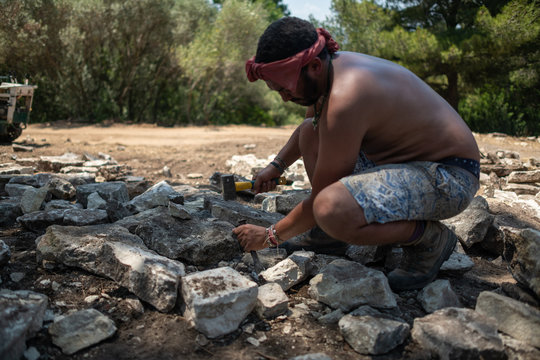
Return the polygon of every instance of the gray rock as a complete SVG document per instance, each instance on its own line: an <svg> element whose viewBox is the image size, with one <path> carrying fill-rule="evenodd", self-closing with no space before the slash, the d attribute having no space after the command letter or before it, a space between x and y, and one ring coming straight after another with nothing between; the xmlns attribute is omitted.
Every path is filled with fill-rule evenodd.
<svg viewBox="0 0 540 360"><path fill-rule="evenodd" d="M24 193L26 190L35 188L34 186L21 184L13 183L7 183L5 186L4 191L11 197L21 197Z"/></svg>
<svg viewBox="0 0 540 360"><path fill-rule="evenodd" d="M505 228L505 246L504 257L509 263L509 267L513 277L521 284L530 289L535 293L537 297L540 297L540 262L537 260L540 259L540 231L531 229L516 230L518 229Z"/></svg>
<svg viewBox="0 0 540 360"><path fill-rule="evenodd" d="M344 313L339 309L335 309L337 310L332 311L329 313L322 316L317 319L321 324L331 324L338 323L340 319L344 316Z"/></svg>
<svg viewBox="0 0 540 360"><path fill-rule="evenodd" d="M540 359L540 350L525 343L504 334L500 334L500 336L503 341L505 348L509 360L536 360Z"/></svg>
<svg viewBox="0 0 540 360"><path fill-rule="evenodd" d="M447 226L454 231L463 245L468 248L474 244L482 241L486 235L488 229L493 222L494 218L489 212L489 207L487 202L482 196L477 196L463 212L456 216L442 221Z"/></svg>
<svg viewBox="0 0 540 360"><path fill-rule="evenodd" d="M38 360L41 355L38 350L35 347L31 346L33 347L29 347L23 354L25 359L28 360Z"/></svg>
<svg viewBox="0 0 540 360"><path fill-rule="evenodd" d="M468 255L460 253L454 251L451 255L448 260L443 263L439 271L444 271L457 272L462 273L468 271L474 267L474 263Z"/></svg>
<svg viewBox="0 0 540 360"><path fill-rule="evenodd" d="M22 213L27 214L41 210L40 209L42 204L45 200L47 196L49 191L47 186L40 188L30 188L25 191L21 198L21 202L20 204Z"/></svg>
<svg viewBox="0 0 540 360"><path fill-rule="evenodd" d="M302 251L296 251L288 257L272 267L261 272L259 275L268 282L273 282L279 284L282 288L285 291L306 279L311 273L311 263L316 255L312 252Z"/></svg>
<svg viewBox="0 0 540 360"><path fill-rule="evenodd" d="M184 267L182 263L157 255L149 251L140 238L129 233L125 228L114 225L99 225L80 227L54 225L49 227L44 235L38 239L37 248L38 255L43 259L83 269L92 273L109 278L128 289L142 300L148 302L160 311L170 311L176 303L180 278L185 274Z"/></svg>
<svg viewBox="0 0 540 360"><path fill-rule="evenodd" d="M68 315L58 321L55 321L48 329L54 344L62 348L63 353L69 355L73 354L80 350L100 342L112 336L117 330L113 321L95 309L86 309Z"/></svg>
<svg viewBox="0 0 540 360"><path fill-rule="evenodd" d="M533 307L510 298L489 291L485 291L479 294L476 305L476 311L484 315L495 319L498 329L516 339L535 347L540 348L540 315L540 311Z"/></svg>
<svg viewBox="0 0 540 360"><path fill-rule="evenodd" d="M448 307L460 307L462 306L457 296L453 290L448 280L439 279L424 287L418 294L417 299L427 313L431 313L437 310Z"/></svg>
<svg viewBox="0 0 540 360"><path fill-rule="evenodd" d="M165 181L161 181L153 186L147 190L142 194L137 196L130 201L129 204L135 207L137 210L139 212L153 208L159 206L168 206L169 202L169 196L179 194Z"/></svg>
<svg viewBox="0 0 540 360"><path fill-rule="evenodd" d="M22 214L20 207L20 198L10 198L6 200L0 200L0 226L10 226L16 223L16 218Z"/></svg>
<svg viewBox="0 0 540 360"><path fill-rule="evenodd" d="M115 224L123 227L127 229L133 234L139 225L151 220L155 217L170 217L170 215L167 207L160 206L155 208L151 209L129 216L127 216L115 222Z"/></svg>
<svg viewBox="0 0 540 360"><path fill-rule="evenodd" d="M381 251L377 250L380 248L378 246L362 245L350 245L347 249L345 255L352 260L360 263L363 265L369 264L381 259Z"/></svg>
<svg viewBox="0 0 540 360"><path fill-rule="evenodd" d="M81 203L85 208L87 205L87 197L92 193L97 192L104 200L108 202L114 200L123 203L129 201L129 198L126 184L122 182L107 182L103 183L99 183L80 185L76 188L77 194L77 201Z"/></svg>
<svg viewBox="0 0 540 360"><path fill-rule="evenodd" d="M17 222L18 222L26 228L30 230L38 233L42 232L49 226L55 224L61 225L63 222L64 214L67 209L58 209L54 210L44 211L39 211L28 214L23 215L17 218Z"/></svg>
<svg viewBox="0 0 540 360"><path fill-rule="evenodd" d="M359 316L345 315L339 322L339 327L342 335L349 345L357 352L361 354L379 355L389 352L405 341L409 334L409 326L407 323L370 316Z"/></svg>
<svg viewBox="0 0 540 360"><path fill-rule="evenodd" d="M19 360L26 348L26 340L32 338L36 332L41 329L43 320L48 302L47 296L35 292L22 290L14 291L3 289L0 292L0 340L0 358L4 360Z"/></svg>
<svg viewBox="0 0 540 360"><path fill-rule="evenodd" d="M9 247L4 241L0 240L0 268L7 264L9 261L11 256L11 252Z"/></svg>
<svg viewBox="0 0 540 360"><path fill-rule="evenodd" d="M67 200L74 198L76 194L76 190L74 186L67 180L63 179L59 177L53 177L47 184L49 190L54 197L58 199Z"/></svg>
<svg viewBox="0 0 540 360"><path fill-rule="evenodd" d="M285 216L278 213L270 213L258 210L246 205L244 205L234 201L224 201L218 197L206 196L205 199L205 208L210 211L211 215L217 218L237 226L244 223L267 227L277 222Z"/></svg>
<svg viewBox="0 0 540 360"><path fill-rule="evenodd" d="M33 174L35 169L34 167L28 166L13 165L11 166L6 166L4 167L0 166L0 175L22 174Z"/></svg>
<svg viewBox="0 0 540 360"><path fill-rule="evenodd" d="M80 156L76 154L70 153L66 153L60 156L41 156L40 159L39 166L42 171L46 171L59 172L63 167L68 166L81 166L84 162Z"/></svg>
<svg viewBox="0 0 540 360"><path fill-rule="evenodd" d="M219 268L190 274L182 278L182 294L186 307L184 317L198 330L209 338L215 338L235 331L248 314L253 310L257 301L257 284L244 277L230 267Z"/></svg>
<svg viewBox="0 0 540 360"><path fill-rule="evenodd" d="M504 252L504 243L505 235L501 225L499 224L498 217L496 217L493 224L488 229L488 231L484 239L480 244L482 248L490 253L495 255L502 256Z"/></svg>
<svg viewBox="0 0 540 360"><path fill-rule="evenodd" d="M280 213L286 215L295 207L305 199L309 198L311 191L292 191L286 194L282 194L265 198L262 202L262 209L263 211Z"/></svg>
<svg viewBox="0 0 540 360"><path fill-rule="evenodd" d="M182 204L174 203L173 201L169 201L168 205L169 213L171 216L181 220L190 220L192 217L190 213Z"/></svg>
<svg viewBox="0 0 540 360"><path fill-rule="evenodd" d="M255 309L260 318L271 319L288 312L288 297L279 284L273 283L269 283L261 286L258 288L257 303Z"/></svg>
<svg viewBox="0 0 540 360"><path fill-rule="evenodd" d="M81 204L75 203L69 202L71 201L54 199L45 204L44 211L48 211L56 209L81 209L83 208Z"/></svg>
<svg viewBox="0 0 540 360"><path fill-rule="evenodd" d="M68 209L64 211L64 215L62 225L84 226L89 225L103 224L108 222L108 216L107 211L98 209Z"/></svg>
<svg viewBox="0 0 540 360"><path fill-rule="evenodd" d="M106 209L107 205L107 202L96 192L89 194L87 198L87 204L86 208L89 209Z"/></svg>
<svg viewBox="0 0 540 360"><path fill-rule="evenodd" d="M531 171L515 171L509 174L508 179L507 179L509 183L540 183L540 170L535 170Z"/></svg>
<svg viewBox="0 0 540 360"><path fill-rule="evenodd" d="M397 304L395 297L390 288L387 279L382 272L368 268L358 263L341 259L332 262L320 273L310 280L310 286L308 291L311 297L334 308L338 308L344 311L349 311L357 306L366 304L378 308L395 308Z"/></svg>
<svg viewBox="0 0 540 360"><path fill-rule="evenodd" d="M229 260L243 252L238 242L232 235L233 226L227 222L219 221L214 221L207 219L179 220L167 214L156 216L148 217L135 228L134 233L142 239L149 248L164 256L174 259L179 259L197 265L204 265L216 263L222 260Z"/></svg>
<svg viewBox="0 0 540 360"><path fill-rule="evenodd" d="M535 195L540 192L540 187L538 186L527 184L522 184L508 183L502 187L503 192L504 191L509 191L514 192L519 195Z"/></svg>
<svg viewBox="0 0 540 360"><path fill-rule="evenodd" d="M444 308L424 317L415 319L411 333L413 340L422 347L441 359L468 359L473 360L481 358L488 359L505 359L504 347L501 339L498 335L495 322L471 309L461 308Z"/></svg>

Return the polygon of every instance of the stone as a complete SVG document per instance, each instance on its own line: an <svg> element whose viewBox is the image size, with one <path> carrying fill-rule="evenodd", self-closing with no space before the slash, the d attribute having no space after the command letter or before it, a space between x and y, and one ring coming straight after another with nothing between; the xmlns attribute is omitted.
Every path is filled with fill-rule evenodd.
<svg viewBox="0 0 540 360"><path fill-rule="evenodd" d="M295 207L305 199L309 198L311 191L292 191L286 194L281 194L274 196L270 196L262 201L262 210L269 212L277 212L286 215Z"/></svg>
<svg viewBox="0 0 540 360"><path fill-rule="evenodd" d="M261 286L258 288L257 303L255 309L257 314L264 319L271 319L288 312L288 297L279 284L275 283L269 283Z"/></svg>
<svg viewBox="0 0 540 360"><path fill-rule="evenodd" d="M124 228L112 224L107 225L97 225L81 227L52 225L48 228L46 233L37 240L37 255L44 260L53 261L85 270L97 275L103 276L113 280L130 291L142 300L148 302L158 310L164 312L172 310L176 303L180 278L185 275L184 264L158 255L149 251L140 238L131 234Z"/></svg>
<svg viewBox="0 0 540 360"><path fill-rule="evenodd" d="M91 225L102 224L107 223L109 219L108 216L107 211L98 209L68 209L64 211L64 215L62 223L64 225L82 226Z"/></svg>
<svg viewBox="0 0 540 360"><path fill-rule="evenodd" d="M106 209L107 205L107 202L96 192L89 194L87 198L87 204L86 208L89 209Z"/></svg>
<svg viewBox="0 0 540 360"><path fill-rule="evenodd" d="M211 215L221 220L229 222L235 226L246 223L266 227L276 223L284 217L284 215L277 213L270 213L258 210L246 205L244 205L234 201L225 201L217 197L205 196L205 209L210 211Z"/></svg>
<svg viewBox="0 0 540 360"><path fill-rule="evenodd" d="M453 290L448 280L439 279L429 284L419 292L417 298L423 308L427 313L431 313L437 310L448 307L460 307L462 306L457 296Z"/></svg>
<svg viewBox="0 0 540 360"><path fill-rule="evenodd" d="M10 198L6 200L0 200L0 226L10 226L16 223L16 219L22 214L20 207L20 198Z"/></svg>
<svg viewBox="0 0 540 360"><path fill-rule="evenodd" d="M161 181L151 187L142 194L137 196L128 203L133 206L139 212L153 208L159 206L168 206L169 202L169 196L179 194L165 181Z"/></svg>
<svg viewBox="0 0 540 360"><path fill-rule="evenodd" d="M4 167L0 166L0 175L22 174L33 174L35 169L31 166L21 166L17 164L17 165L8 166Z"/></svg>
<svg viewBox="0 0 540 360"><path fill-rule="evenodd" d="M68 166L81 166L84 162L80 156L76 154L72 153L66 153L60 156L41 156L39 164L40 170L45 171L59 172L63 167Z"/></svg>
<svg viewBox="0 0 540 360"><path fill-rule="evenodd" d="M532 229L517 229L505 228L505 242L504 259L509 262L509 268L514 278L521 284L530 289L535 293L537 297L540 297L540 262L537 260L540 259L540 231Z"/></svg>
<svg viewBox="0 0 540 360"><path fill-rule="evenodd" d="M29 347L23 354L25 359L28 360L38 360L41 355L38 350L35 347L31 346L33 347Z"/></svg>
<svg viewBox="0 0 540 360"><path fill-rule="evenodd" d="M31 338L41 329L48 302L47 296L35 292L23 290L14 291L3 289L0 292L0 340L0 358L4 360L19 360L26 348L26 340Z"/></svg>
<svg viewBox="0 0 540 360"><path fill-rule="evenodd" d="M476 196L473 200L463 212L454 217L441 221L453 231L454 231L461 243L467 248L483 240L490 226L492 225L494 218L489 212L489 207L487 202L482 196Z"/></svg>
<svg viewBox="0 0 540 360"><path fill-rule="evenodd" d="M18 282L22 280L25 276L25 274L21 272L12 272L10 275L10 279L14 282Z"/></svg>
<svg viewBox="0 0 540 360"><path fill-rule="evenodd" d="M346 249L345 255L350 259L364 265L375 262L382 259L382 254L378 246L362 245L351 245Z"/></svg>
<svg viewBox="0 0 540 360"><path fill-rule="evenodd" d="M514 192L519 195L535 195L540 192L540 187L534 185L524 184L508 183L502 187L503 192L504 191L509 191Z"/></svg>
<svg viewBox="0 0 540 360"><path fill-rule="evenodd" d="M233 237L232 231L234 227L229 223L222 221L214 221L207 219L179 220L167 214L148 217L135 228L133 232L143 240L147 247L168 258L181 260L196 265L206 265L218 262L222 260L229 260L241 254L242 250L237 239Z"/></svg>
<svg viewBox="0 0 540 360"><path fill-rule="evenodd" d="M106 207L105 209L108 215L110 222L115 222L124 218L132 215L132 209L127 203L123 203L115 200L111 200L106 203Z"/></svg>
<svg viewBox="0 0 540 360"><path fill-rule="evenodd" d="M313 299L324 303L334 308L338 308L345 312L364 304L379 308L395 308L397 304L395 297L390 288L387 279L382 272L377 270L368 268L361 264L343 259L338 259L329 264L325 269L310 280L310 286L308 292Z"/></svg>
<svg viewBox="0 0 540 360"><path fill-rule="evenodd" d="M55 224L59 225L63 224L63 220L66 209L52 209L54 210L43 211L39 211L28 214L23 215L18 217L17 220L21 225L30 230L39 233L43 232L48 226Z"/></svg>
<svg viewBox="0 0 540 360"><path fill-rule="evenodd" d="M27 166L36 168L38 166L39 162L39 158L36 158L30 157L28 158L17 158L16 160L16 164L22 166Z"/></svg>
<svg viewBox="0 0 540 360"><path fill-rule="evenodd" d="M505 235L501 225L499 223L498 217L496 217L493 224L488 229L486 235L480 245L483 249L494 255L501 256L504 252L504 247Z"/></svg>
<svg viewBox="0 0 540 360"><path fill-rule="evenodd" d="M76 193L77 201L85 207L87 206L87 197L92 193L97 192L104 200L108 202L114 200L123 203L129 201L129 198L126 184L123 182L107 182L103 183L97 183L81 185L77 186L76 190L77 194Z"/></svg>
<svg viewBox="0 0 540 360"><path fill-rule="evenodd" d="M339 322L339 329L345 340L355 351L361 354L378 355L388 353L406 340L410 332L408 323L370 316L359 316L345 315Z"/></svg>
<svg viewBox="0 0 540 360"><path fill-rule="evenodd" d="M304 251L296 251L288 257L272 267L263 271L259 274L265 281L279 284L285 292L293 286L305 280L311 273L311 263L316 255L312 252Z"/></svg>
<svg viewBox="0 0 540 360"><path fill-rule="evenodd" d="M474 267L474 263L470 257L464 254L454 251L450 256L448 260L443 263L439 271L445 271L462 273L468 271Z"/></svg>
<svg viewBox="0 0 540 360"><path fill-rule="evenodd" d="M333 311L320 317L316 320L322 324L331 324L338 323L341 318L345 315L340 309L337 309Z"/></svg>
<svg viewBox="0 0 540 360"><path fill-rule="evenodd" d="M540 348L540 310L516 300L488 291L483 291L478 297L475 310L481 314L495 319L498 330L507 334L534 347Z"/></svg>
<svg viewBox="0 0 540 360"><path fill-rule="evenodd" d="M53 177L47 184L49 190L54 197L58 199L68 200L74 198L76 195L76 190L74 186L68 180L57 177Z"/></svg>
<svg viewBox="0 0 540 360"><path fill-rule="evenodd" d="M504 347L501 339L498 335L495 322L473 310L465 308L444 308L426 316L415 319L411 333L412 339L424 349L441 359L487 359L505 359Z"/></svg>
<svg viewBox="0 0 540 360"><path fill-rule="evenodd" d="M117 329L113 321L95 309L85 309L68 315L50 325L48 330L54 344L61 347L63 353L67 355L71 355L81 350L98 343L114 335Z"/></svg>
<svg viewBox="0 0 540 360"><path fill-rule="evenodd" d="M34 186L15 183L7 183L5 186L4 191L11 197L21 197L27 189L34 189Z"/></svg>
<svg viewBox="0 0 540 360"><path fill-rule="evenodd" d="M47 196L49 191L48 187L44 187L40 188L30 188L25 191L21 198L21 202L20 204L21 210L23 214L27 214L35 212L40 210L42 204L45 200Z"/></svg>
<svg viewBox="0 0 540 360"><path fill-rule="evenodd" d="M175 203L174 202L169 200L168 207L170 216L183 220L188 220L192 218L192 217L189 211L187 211L185 207L181 204Z"/></svg>
<svg viewBox="0 0 540 360"><path fill-rule="evenodd" d="M71 201L54 199L44 204L44 211L48 211L56 209L81 209L83 208L81 204L75 203L69 202Z"/></svg>
<svg viewBox="0 0 540 360"><path fill-rule="evenodd" d="M515 171L509 174L508 177L508 183L540 183L540 170L534 170L532 171Z"/></svg>
<svg viewBox="0 0 540 360"><path fill-rule="evenodd" d="M256 304L258 291L257 284L249 280L230 267L223 267L190 274L182 278L182 295L186 308L183 316L198 330L209 338L215 338L235 331L248 314L253 310Z"/></svg>
<svg viewBox="0 0 540 360"><path fill-rule="evenodd" d="M0 240L0 268L4 267L3 266L8 264L11 256L11 252L9 247L4 241Z"/></svg>
<svg viewBox="0 0 540 360"><path fill-rule="evenodd" d="M508 359L515 360L536 360L540 359L540 350L525 343L504 334L499 334L502 340L505 347L506 353L508 355Z"/></svg>

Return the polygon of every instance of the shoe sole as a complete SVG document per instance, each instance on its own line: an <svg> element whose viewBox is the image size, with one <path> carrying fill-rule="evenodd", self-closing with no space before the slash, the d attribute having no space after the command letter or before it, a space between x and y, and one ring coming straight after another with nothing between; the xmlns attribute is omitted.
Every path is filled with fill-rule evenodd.
<svg viewBox="0 0 540 360"><path fill-rule="evenodd" d="M430 283L436 278L439 271L443 263L448 260L452 253L457 243L457 237L451 232L451 237L445 246L443 250L442 255L439 259L443 259L435 263L435 265L430 272L426 274L427 278L425 280L412 284L404 286L400 286L395 283L391 290L397 291L401 291L421 289Z"/></svg>

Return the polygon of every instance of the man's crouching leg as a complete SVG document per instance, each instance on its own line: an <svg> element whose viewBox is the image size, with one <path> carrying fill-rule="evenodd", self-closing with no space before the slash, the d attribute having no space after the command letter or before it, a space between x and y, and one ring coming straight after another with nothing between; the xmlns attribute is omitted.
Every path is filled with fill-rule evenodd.
<svg viewBox="0 0 540 360"><path fill-rule="evenodd" d="M317 223L325 232L334 237L352 244L363 245L394 245L403 246L404 256L399 268L391 272L388 276L389 284L393 290L397 291L422 288L434 280L443 262L449 258L457 242L456 236L447 228L438 221L427 221L423 232L418 233L418 221L398 221L381 224L377 223L368 224L365 218L364 211L343 184L338 182L326 188L316 197L314 204L314 215Z"/></svg>

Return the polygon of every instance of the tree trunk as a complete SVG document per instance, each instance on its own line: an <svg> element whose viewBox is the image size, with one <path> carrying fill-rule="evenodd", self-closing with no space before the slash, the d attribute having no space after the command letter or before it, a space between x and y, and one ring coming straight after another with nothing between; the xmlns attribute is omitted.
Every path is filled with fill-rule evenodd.
<svg viewBox="0 0 540 360"><path fill-rule="evenodd" d="M456 71L452 71L446 74L448 82L448 86L446 95L446 99L453 108L457 111L458 109L459 98L458 85L458 74Z"/></svg>

